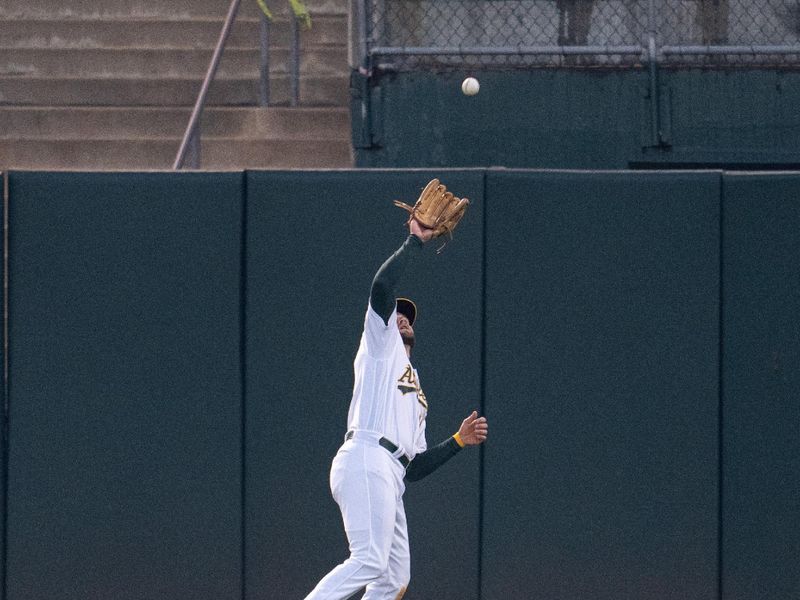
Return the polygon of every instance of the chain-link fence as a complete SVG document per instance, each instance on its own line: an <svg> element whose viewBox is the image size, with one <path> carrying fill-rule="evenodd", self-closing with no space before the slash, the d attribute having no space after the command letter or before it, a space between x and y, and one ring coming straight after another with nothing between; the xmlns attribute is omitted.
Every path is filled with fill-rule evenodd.
<svg viewBox="0 0 800 600"><path fill-rule="evenodd" d="M509 68L533 66L604 66L641 64L653 61L666 65L682 64L716 66L757 65L800 66L800 0L358 0L362 57L372 66L402 70L421 68L467 68L477 66Z"/></svg>

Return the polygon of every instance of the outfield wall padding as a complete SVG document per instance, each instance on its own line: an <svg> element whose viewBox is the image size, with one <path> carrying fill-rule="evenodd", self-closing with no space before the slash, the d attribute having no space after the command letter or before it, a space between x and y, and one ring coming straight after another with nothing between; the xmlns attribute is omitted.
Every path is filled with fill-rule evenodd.
<svg viewBox="0 0 800 600"><path fill-rule="evenodd" d="M329 570L347 558L347 545L338 509L329 490L329 466L346 433L347 413L353 385L353 363L363 325L372 277L383 262L406 239L405 214L391 204L395 197L412 203L434 174L422 171L378 172L248 173L247 354L247 598L303 598ZM474 202L455 239L439 256L429 247L404 276L398 292L418 301L417 344L412 357L430 406L426 435L430 445L454 433L469 411L480 407L483 172L455 171L442 176L450 189ZM477 598L479 504L479 452L463 452L424 481L408 484L405 499L412 553L412 583L406 597L410 600L443 597Z"/></svg>
<svg viewBox="0 0 800 600"><path fill-rule="evenodd" d="M800 281L798 274L800 244L800 174L788 174L727 174L724 181L723 212L723 272L724 276L723 315L724 356L722 378L724 394L722 428L723 449L722 556L723 600L791 599L800 597L800 488L798 469L800 465L800 324Z"/></svg>
<svg viewBox="0 0 800 600"><path fill-rule="evenodd" d="M617 599L621 598L716 599L719 237L718 232L720 174L595 173L490 171L487 176L486 403L493 434L486 451L482 598Z"/></svg>
<svg viewBox="0 0 800 600"><path fill-rule="evenodd" d="M390 200L412 201L433 176L473 202L453 239L439 255L431 244L406 275L399 291L419 301L414 360L429 402L428 443L450 436L473 408L487 414L491 436L485 448L465 450L427 480L409 484L405 499L411 540L413 580L404 600L459 597L469 600L691 598L714 600L794 599L800 593L798 487L800 457L796 255L800 249L800 173L539 171L497 169L137 173L12 172L8 177L8 367L6 383L5 599L241 599L301 598L348 553L341 519L328 487L329 464L342 440L353 381L352 367L374 272L407 236L406 217Z"/></svg>
<svg viewBox="0 0 800 600"><path fill-rule="evenodd" d="M241 599L241 424L239 304L242 198L242 174L44 173L10 173L9 226L9 457L7 594L12 599L162 598Z"/></svg>

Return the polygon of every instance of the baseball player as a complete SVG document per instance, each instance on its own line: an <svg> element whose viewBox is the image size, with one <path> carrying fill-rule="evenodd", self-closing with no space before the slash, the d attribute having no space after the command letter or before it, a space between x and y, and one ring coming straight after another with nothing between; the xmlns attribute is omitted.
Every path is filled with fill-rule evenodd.
<svg viewBox="0 0 800 600"><path fill-rule="evenodd" d="M474 411L462 423L457 433L432 448L427 447L425 429L428 407L417 372L409 360L415 341L414 326L416 307L411 300L396 297L395 290L401 275L421 252L424 244L437 235L435 230L422 226L412 211L408 224L410 234L399 249L383 263L373 279L360 345L354 363L355 382L344 443L333 460L330 475L331 492L340 508L351 556L326 575L305 600L344 600L365 588L364 600L399 600L404 594L410 579L410 552L403 498L405 480L414 481L427 476L466 446L475 446L485 441L488 433L488 422Z"/></svg>

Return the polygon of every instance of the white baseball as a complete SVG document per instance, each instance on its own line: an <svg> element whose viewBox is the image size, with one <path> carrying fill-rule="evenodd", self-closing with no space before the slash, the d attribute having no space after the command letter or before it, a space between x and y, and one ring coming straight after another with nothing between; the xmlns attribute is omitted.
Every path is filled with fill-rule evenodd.
<svg viewBox="0 0 800 600"><path fill-rule="evenodd" d="M461 87L462 91L465 95L470 96L476 95L479 91L480 85L477 79L473 77L467 77L462 83Z"/></svg>

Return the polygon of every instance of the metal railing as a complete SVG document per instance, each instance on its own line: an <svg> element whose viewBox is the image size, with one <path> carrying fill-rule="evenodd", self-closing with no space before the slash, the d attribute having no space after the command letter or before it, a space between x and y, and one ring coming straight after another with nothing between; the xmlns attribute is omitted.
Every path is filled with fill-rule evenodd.
<svg viewBox="0 0 800 600"><path fill-rule="evenodd" d="M655 62L665 65L735 66L740 65L800 65L800 7L797 0L361 0L354 17L359 24L358 46L362 67L398 70L412 70L420 68L524 68L534 66L622 66Z"/></svg>
<svg viewBox="0 0 800 600"><path fill-rule="evenodd" d="M231 0L225 20L196 100L173 164L173 171L187 167L195 169L199 168L201 163L201 120L210 86L213 81L238 12L241 0ZM269 55L271 26L268 19L262 14L260 19L259 48L259 87L258 100L259 106L265 107L270 105L270 62ZM300 53L300 37L298 20L290 17L290 41L288 71L289 79L289 105L293 107L299 105Z"/></svg>

